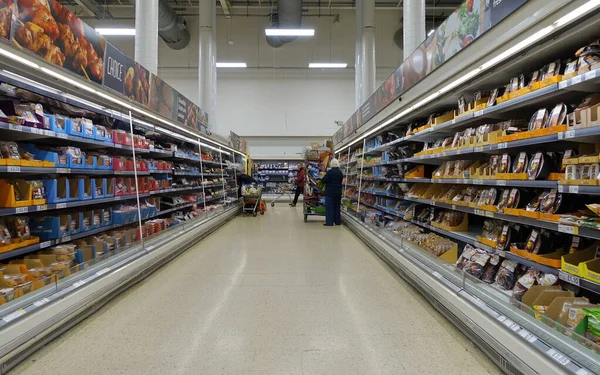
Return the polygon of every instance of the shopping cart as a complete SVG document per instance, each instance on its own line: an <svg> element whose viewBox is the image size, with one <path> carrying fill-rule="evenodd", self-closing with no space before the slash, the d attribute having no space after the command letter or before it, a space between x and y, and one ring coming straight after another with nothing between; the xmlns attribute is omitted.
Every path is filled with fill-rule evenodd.
<svg viewBox="0 0 600 375"><path fill-rule="evenodd" d="M289 203L293 203L293 197L292 193L293 193L295 189L294 185L290 184L286 184L281 187L281 188L274 199L270 203L272 207L274 207L276 202L282 197L286 195L287 195L288 199L289 199Z"/></svg>
<svg viewBox="0 0 600 375"><path fill-rule="evenodd" d="M243 202L243 214L250 213L254 215L252 216L257 216L260 211L260 215L264 215L264 210L261 206L262 191L262 187L255 184L243 184L241 190Z"/></svg>

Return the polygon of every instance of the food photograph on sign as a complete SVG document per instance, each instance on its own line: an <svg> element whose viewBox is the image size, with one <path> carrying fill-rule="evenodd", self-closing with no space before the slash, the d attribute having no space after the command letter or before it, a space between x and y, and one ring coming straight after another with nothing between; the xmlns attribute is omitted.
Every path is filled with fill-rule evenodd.
<svg viewBox="0 0 600 375"><path fill-rule="evenodd" d="M10 38L13 7L14 5L12 0L0 0L0 38L8 39Z"/></svg>
<svg viewBox="0 0 600 375"><path fill-rule="evenodd" d="M104 52L106 40L92 28L55 0L19 0L15 9L12 22L12 41L17 46L35 53L45 59L45 60L83 76L88 80L101 84L104 70Z"/></svg>
<svg viewBox="0 0 600 375"><path fill-rule="evenodd" d="M150 73L143 66L131 59L127 59L124 87L124 95L134 100L143 105L148 106L150 87L149 79Z"/></svg>
<svg viewBox="0 0 600 375"><path fill-rule="evenodd" d="M178 95L172 87L163 81L156 75L152 74L151 77L151 85L149 103L149 107L153 110L168 118L172 119L176 119L176 103Z"/></svg>

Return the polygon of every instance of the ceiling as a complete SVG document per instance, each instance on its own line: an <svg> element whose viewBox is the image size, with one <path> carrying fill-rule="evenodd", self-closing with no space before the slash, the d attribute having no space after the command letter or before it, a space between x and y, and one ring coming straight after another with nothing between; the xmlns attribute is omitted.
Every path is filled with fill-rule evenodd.
<svg viewBox="0 0 600 375"><path fill-rule="evenodd" d="M64 5L73 7L79 14L101 19L112 18L111 8L133 8L133 0L58 0ZM271 12L272 7L276 4L276 0L215 0L219 15L243 15L250 12L254 14L258 12L267 15ZM303 5L306 13L313 15L318 15L322 12L326 14L339 9L353 9L355 5L355 0L304 0ZM448 16L463 0L425 0L427 15L439 17ZM197 9L201 0L166 0L179 14L192 16L197 13ZM403 0L376 0L376 9L383 10L401 9Z"/></svg>

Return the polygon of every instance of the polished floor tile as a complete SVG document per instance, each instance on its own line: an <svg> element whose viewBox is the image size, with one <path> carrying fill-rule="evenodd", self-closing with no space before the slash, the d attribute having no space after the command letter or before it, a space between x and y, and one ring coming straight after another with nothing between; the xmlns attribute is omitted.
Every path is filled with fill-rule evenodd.
<svg viewBox="0 0 600 375"><path fill-rule="evenodd" d="M268 211L264 217L238 217L142 282L116 298L100 311L33 355L11 373L18 374L293 374L500 374L492 362L448 322L416 291L390 269L345 227L325 228L317 218L303 224L301 210L282 205Z"/></svg>

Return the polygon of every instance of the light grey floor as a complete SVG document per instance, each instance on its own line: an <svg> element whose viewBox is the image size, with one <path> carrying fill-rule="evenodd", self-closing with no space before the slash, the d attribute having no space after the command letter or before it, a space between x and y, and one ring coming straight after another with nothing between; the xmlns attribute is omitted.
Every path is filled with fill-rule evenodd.
<svg viewBox="0 0 600 375"><path fill-rule="evenodd" d="M143 282L120 296L100 311L31 357L12 373L17 374L387 374L500 374L499 370L415 291L388 268L345 227L324 227L321 220L303 224L301 210L282 203L262 217L238 217Z"/></svg>

